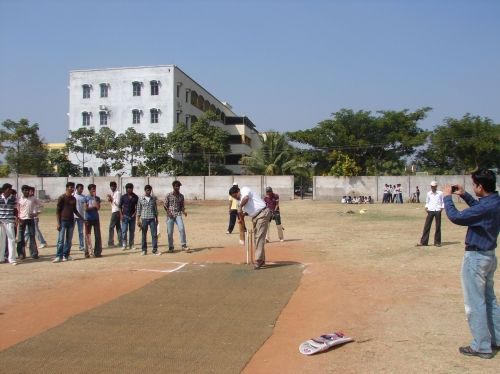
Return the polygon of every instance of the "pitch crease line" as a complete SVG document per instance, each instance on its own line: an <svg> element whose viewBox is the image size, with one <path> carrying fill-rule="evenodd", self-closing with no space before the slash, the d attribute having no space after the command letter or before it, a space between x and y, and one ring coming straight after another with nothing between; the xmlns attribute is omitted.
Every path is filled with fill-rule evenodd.
<svg viewBox="0 0 500 374"><path fill-rule="evenodd" d="M176 267L177 268L166 270L148 269L138 269L135 271L143 271L156 272L167 273L171 273L177 271L181 269L189 263L180 263L176 262L174 263L181 264Z"/></svg>

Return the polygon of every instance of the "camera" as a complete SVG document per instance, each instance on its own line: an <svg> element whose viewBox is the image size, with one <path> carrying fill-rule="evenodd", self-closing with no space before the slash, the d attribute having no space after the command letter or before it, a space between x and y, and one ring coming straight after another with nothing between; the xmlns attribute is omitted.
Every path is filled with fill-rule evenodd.
<svg viewBox="0 0 500 374"><path fill-rule="evenodd" d="M457 185L452 185L451 188L451 192L454 193L459 189Z"/></svg>

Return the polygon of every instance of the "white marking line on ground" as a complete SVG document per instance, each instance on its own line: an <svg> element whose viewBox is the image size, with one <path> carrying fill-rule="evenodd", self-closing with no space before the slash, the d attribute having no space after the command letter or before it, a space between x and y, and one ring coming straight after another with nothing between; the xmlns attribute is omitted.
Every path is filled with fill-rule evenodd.
<svg viewBox="0 0 500 374"><path fill-rule="evenodd" d="M159 270L157 269L138 269L135 271L145 271L154 272L169 273L177 271L181 269L189 263L173 262L171 262L175 264L179 264L176 268L172 269Z"/></svg>

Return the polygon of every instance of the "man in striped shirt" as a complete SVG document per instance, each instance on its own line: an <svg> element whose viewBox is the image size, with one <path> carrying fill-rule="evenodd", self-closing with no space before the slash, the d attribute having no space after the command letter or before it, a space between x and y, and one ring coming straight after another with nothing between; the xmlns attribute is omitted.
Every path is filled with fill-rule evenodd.
<svg viewBox="0 0 500 374"><path fill-rule="evenodd" d="M142 231L142 255L147 255L147 238L148 226L151 230L152 242L152 254L161 255L161 251L158 251L157 228L158 222L157 201L156 197L151 195L152 191L152 187L149 185L145 185L145 195L139 198L137 206L137 225Z"/></svg>
<svg viewBox="0 0 500 374"><path fill-rule="evenodd" d="M4 261L6 246L7 243L8 247L9 253L8 262L13 265L17 265L15 250L15 230L17 211L17 203L16 198L12 193L12 185L6 182L2 187L2 192L0 196L0 262Z"/></svg>

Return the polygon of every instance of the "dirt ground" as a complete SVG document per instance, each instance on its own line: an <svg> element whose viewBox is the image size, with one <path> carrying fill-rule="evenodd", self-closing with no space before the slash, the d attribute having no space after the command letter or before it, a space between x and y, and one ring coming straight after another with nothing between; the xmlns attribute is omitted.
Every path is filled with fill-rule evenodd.
<svg viewBox="0 0 500 374"><path fill-rule="evenodd" d="M272 335L244 368L244 373L310 373L342 371L346 373L406 373L421 372L448 373L497 373L500 354L490 361L458 354L458 346L469 344L470 336L465 318L459 277L465 230L443 219L443 247L414 247L419 240L425 217L423 206L418 204L345 206L337 203L295 200L282 202L282 218L285 229L285 243L277 241L276 228L271 224L272 242L266 246L267 261L296 261L306 265L300 285L279 317ZM228 219L226 202L188 202L185 222L189 246L194 249L194 253L179 252L157 256L140 256L140 251L122 252L119 248L104 249L102 258L85 260L74 245L72 254L76 261L56 264L51 264L56 238L54 204L48 204L41 218L41 228L50 246L41 250L41 261L25 260L19 266L0 265L0 351L63 322L71 316L90 309L145 285L155 279L169 276L168 272L185 263L243 263L245 258L244 247L238 245L238 234L225 235ZM340 330L357 341L315 356L302 356L297 349L301 342L321 334ZM107 224L109 220L109 210L106 206L101 213L102 242L107 243ZM166 227L162 216L160 250L166 251ZM141 241L136 231L136 246ZM359 214L360 209L366 209L366 214Z"/></svg>

